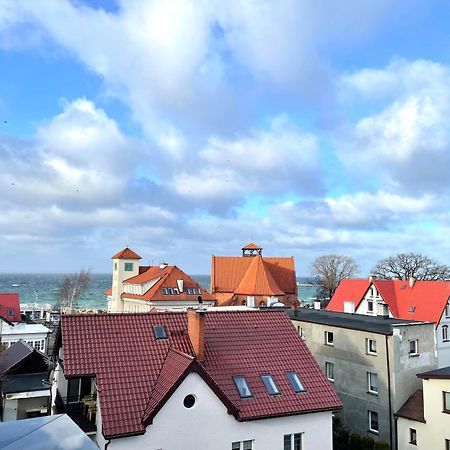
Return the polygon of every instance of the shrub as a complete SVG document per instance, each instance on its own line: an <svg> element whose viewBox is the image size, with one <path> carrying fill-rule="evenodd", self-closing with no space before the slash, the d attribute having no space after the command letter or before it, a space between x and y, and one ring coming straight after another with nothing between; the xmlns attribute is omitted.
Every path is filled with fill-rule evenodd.
<svg viewBox="0 0 450 450"><path fill-rule="evenodd" d="M373 438L369 436L363 436L361 440L361 450L374 450L374 444L375 442Z"/></svg>
<svg viewBox="0 0 450 450"><path fill-rule="evenodd" d="M350 437L349 446L349 450L361 450L362 448L362 440L360 435L355 433L353 433Z"/></svg>
<svg viewBox="0 0 450 450"><path fill-rule="evenodd" d="M385 441L376 441L374 446L374 450L390 450L390 444Z"/></svg>

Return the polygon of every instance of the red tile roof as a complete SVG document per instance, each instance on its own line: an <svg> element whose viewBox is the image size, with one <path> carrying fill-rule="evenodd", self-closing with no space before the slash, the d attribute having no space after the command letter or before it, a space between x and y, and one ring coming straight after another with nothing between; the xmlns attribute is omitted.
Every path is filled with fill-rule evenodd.
<svg viewBox="0 0 450 450"><path fill-rule="evenodd" d="M262 247L259 246L254 243L250 243L243 247L242 246L242 250L262 250Z"/></svg>
<svg viewBox="0 0 450 450"><path fill-rule="evenodd" d="M0 316L11 322L20 322L21 320L20 308L19 299L19 293L0 293Z"/></svg>
<svg viewBox="0 0 450 450"><path fill-rule="evenodd" d="M127 247L122 250L114 255L111 259L135 259L139 260L143 258L139 255L128 247Z"/></svg>
<svg viewBox="0 0 450 450"><path fill-rule="evenodd" d="M450 296L450 281L415 281L411 288L409 281L397 280L385 280L373 279L372 282L389 308L395 318L407 319L421 321L429 321L438 324ZM355 311L372 283L367 279L346 279L341 282L326 309L333 311L344 311L344 301L353 301L355 305ZM414 311L410 312L411 307L414 307Z"/></svg>
<svg viewBox="0 0 450 450"><path fill-rule="evenodd" d="M126 283L138 284L142 285L152 280L159 279L151 288L142 295L123 293L121 298L127 298L140 299L148 301L196 301L198 294L187 294L187 288L195 288L200 289L202 299L208 301L215 301L215 297L208 292L197 282L176 266L168 266L161 268L158 266L151 266L146 271L124 281ZM183 291L178 294L170 295L163 294L163 288L177 288L177 280L183 280Z"/></svg>
<svg viewBox="0 0 450 450"><path fill-rule="evenodd" d="M61 319L62 344L64 349L64 371L66 376L96 375L101 399L103 430L106 437L145 432L144 422L154 414L187 371L196 369L224 403L229 402L237 420L246 420L327 410L340 409L341 402L329 383L322 374L316 362L283 311L210 311L205 314L205 358L201 363L193 358L193 351L187 332L186 313L176 312L167 313L137 314L64 315ZM236 375L244 375L253 394L252 399L240 399L232 378ZM280 396L269 396L259 376L264 373L270 373L282 392ZM291 387L286 376L287 371L296 371L307 391L296 394ZM153 333L153 325L165 325L168 336L167 340L156 340Z"/></svg>
<svg viewBox="0 0 450 450"><path fill-rule="evenodd" d="M222 293L234 293L242 281L246 273L253 262L254 258L261 258L264 265L264 270L269 273L280 290L286 294L295 294L297 291L294 257L287 258L261 257L257 256L251 257L232 257L212 256L211 291L213 294L217 292ZM256 280L252 284L257 285Z"/></svg>
<svg viewBox="0 0 450 450"><path fill-rule="evenodd" d="M423 394L423 390L417 390L400 408L395 415L399 417L407 418L408 419L425 423L424 413Z"/></svg>
<svg viewBox="0 0 450 450"><path fill-rule="evenodd" d="M258 255L251 258L252 261L238 286L234 292L235 294L248 295L275 296L284 294L284 292L279 288L267 266L265 265L261 256Z"/></svg>

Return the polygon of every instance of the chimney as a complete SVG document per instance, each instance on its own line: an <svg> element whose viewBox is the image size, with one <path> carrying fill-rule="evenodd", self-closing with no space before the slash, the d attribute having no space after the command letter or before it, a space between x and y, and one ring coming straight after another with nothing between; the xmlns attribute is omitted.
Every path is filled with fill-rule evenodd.
<svg viewBox="0 0 450 450"><path fill-rule="evenodd" d="M409 287L413 288L412 287L414 286L415 282L416 281L414 277L409 277Z"/></svg>
<svg viewBox="0 0 450 450"><path fill-rule="evenodd" d="M187 313L188 331L189 337L194 350L195 356L199 361L204 360L204 330L205 314L205 310L201 309L200 310L188 309Z"/></svg>
<svg viewBox="0 0 450 450"><path fill-rule="evenodd" d="M178 289L180 293L182 293L184 288L184 280L180 279L178 279L177 282Z"/></svg>
<svg viewBox="0 0 450 450"><path fill-rule="evenodd" d="M314 309L316 310L320 310L321 308L321 302L319 300L315 300L314 303Z"/></svg>
<svg viewBox="0 0 450 450"><path fill-rule="evenodd" d="M159 267L161 268L159 269L163 269L168 266L168 263L164 262L163 262L161 263L160 263Z"/></svg>
<svg viewBox="0 0 450 450"><path fill-rule="evenodd" d="M372 283L373 279L373 276L371 275L368 277L369 283Z"/></svg>

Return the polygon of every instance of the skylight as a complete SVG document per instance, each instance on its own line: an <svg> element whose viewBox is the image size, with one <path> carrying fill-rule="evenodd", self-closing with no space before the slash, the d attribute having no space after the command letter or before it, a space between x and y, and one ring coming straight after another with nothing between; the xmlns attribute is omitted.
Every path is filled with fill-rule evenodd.
<svg viewBox="0 0 450 450"><path fill-rule="evenodd" d="M300 393L298 392L303 392L306 390L300 381L300 380L296 372L288 372L287 375L289 381L291 385L295 392Z"/></svg>
<svg viewBox="0 0 450 450"><path fill-rule="evenodd" d="M234 382L241 398L246 398L251 397L253 396L248 386L246 379L242 376L236 376L232 378Z"/></svg>
<svg viewBox="0 0 450 450"><path fill-rule="evenodd" d="M271 375L262 375L261 378L267 391L270 395L275 395L280 394L280 392L276 384Z"/></svg>
<svg viewBox="0 0 450 450"><path fill-rule="evenodd" d="M162 339L167 339L167 334L164 326L160 325L155 325L153 328L155 337L157 340Z"/></svg>

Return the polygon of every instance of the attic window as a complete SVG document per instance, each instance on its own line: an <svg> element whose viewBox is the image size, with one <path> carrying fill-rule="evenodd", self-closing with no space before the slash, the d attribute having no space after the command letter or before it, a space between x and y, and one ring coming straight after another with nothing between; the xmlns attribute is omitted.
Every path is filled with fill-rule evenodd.
<svg viewBox="0 0 450 450"><path fill-rule="evenodd" d="M10 316L14 316L14 312L13 309L9 308L7 311L7 315Z"/></svg>
<svg viewBox="0 0 450 450"><path fill-rule="evenodd" d="M253 395L249 388L246 380L245 377L241 376L232 377L241 398L246 398L253 397Z"/></svg>
<svg viewBox="0 0 450 450"><path fill-rule="evenodd" d="M161 325L156 325L153 327L155 338L158 340L167 339L167 335L165 327Z"/></svg>
<svg viewBox="0 0 450 450"><path fill-rule="evenodd" d="M276 395L280 394L280 392L271 375L262 375L261 378L267 391L270 395Z"/></svg>
<svg viewBox="0 0 450 450"><path fill-rule="evenodd" d="M300 381L300 380L296 372L288 372L287 375L289 381L292 387L296 393L304 392L306 390Z"/></svg>
<svg viewBox="0 0 450 450"><path fill-rule="evenodd" d="M416 307L414 306L410 306L409 309L409 313L414 313L416 309Z"/></svg>
<svg viewBox="0 0 450 450"><path fill-rule="evenodd" d="M201 292L199 288L187 288L186 291L188 295L201 295Z"/></svg>

